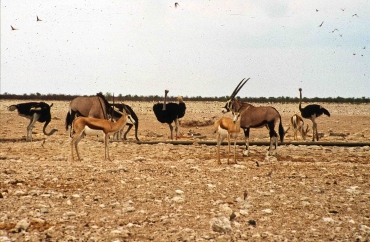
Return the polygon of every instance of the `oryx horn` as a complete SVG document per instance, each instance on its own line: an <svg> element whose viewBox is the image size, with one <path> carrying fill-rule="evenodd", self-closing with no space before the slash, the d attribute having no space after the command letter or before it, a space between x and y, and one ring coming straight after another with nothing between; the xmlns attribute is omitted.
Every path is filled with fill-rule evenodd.
<svg viewBox="0 0 370 242"><path fill-rule="evenodd" d="M245 78L243 78L237 86L231 95L230 99L231 97L231 99L235 98L235 97L237 94L245 84L250 78L249 78L245 80Z"/></svg>

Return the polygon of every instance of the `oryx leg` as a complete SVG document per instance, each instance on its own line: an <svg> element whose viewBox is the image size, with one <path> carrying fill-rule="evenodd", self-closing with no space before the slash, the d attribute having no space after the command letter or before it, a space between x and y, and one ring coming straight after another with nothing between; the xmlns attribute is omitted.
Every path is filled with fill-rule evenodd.
<svg viewBox="0 0 370 242"><path fill-rule="evenodd" d="M70 117L71 121L70 119L71 124L70 131L70 136L72 139L73 133L73 123L74 119L76 119L78 117L77 112L75 112L71 110L70 113Z"/></svg>
<svg viewBox="0 0 370 242"><path fill-rule="evenodd" d="M248 156L249 154L249 134L250 128L246 128L248 129L244 129L245 141L246 146L246 150L243 152L243 156Z"/></svg>
<svg viewBox="0 0 370 242"><path fill-rule="evenodd" d="M274 129L270 129L270 145L268 155L275 155L277 150L278 135L277 134ZM274 148L275 146L274 152L272 152L272 148L274 144Z"/></svg>
<svg viewBox="0 0 370 242"><path fill-rule="evenodd" d="M127 140L127 136L126 138L128 132L130 131L133 126L133 124L128 124L128 126L129 126L127 130L124 134L124 140Z"/></svg>

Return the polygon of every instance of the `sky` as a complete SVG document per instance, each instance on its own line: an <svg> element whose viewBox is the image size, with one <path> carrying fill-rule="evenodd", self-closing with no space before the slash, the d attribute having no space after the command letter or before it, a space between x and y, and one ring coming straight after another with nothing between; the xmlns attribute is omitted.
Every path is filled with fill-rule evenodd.
<svg viewBox="0 0 370 242"><path fill-rule="evenodd" d="M1 0L1 80L0 93L21 94L39 93L46 94L94 95L98 92L114 94L146 96L151 95L163 96L165 88L169 90L169 96L206 97L229 96L242 78L251 78L237 95L241 97L299 97L298 88L303 88L303 97L370 97L370 0L294 0L189 0L179 1L175 8L175 1L101 0Z"/></svg>

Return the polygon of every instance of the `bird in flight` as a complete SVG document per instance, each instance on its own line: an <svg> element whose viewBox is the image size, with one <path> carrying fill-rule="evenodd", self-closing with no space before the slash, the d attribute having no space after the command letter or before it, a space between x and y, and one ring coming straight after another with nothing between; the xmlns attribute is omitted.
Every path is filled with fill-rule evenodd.
<svg viewBox="0 0 370 242"><path fill-rule="evenodd" d="M174 7L175 5L175 8L179 7L179 3L175 2Z"/></svg>
<svg viewBox="0 0 370 242"><path fill-rule="evenodd" d="M356 16L357 17L359 16L357 14L353 14L352 17Z"/></svg>
<svg viewBox="0 0 370 242"><path fill-rule="evenodd" d="M341 8L342 11L345 11L345 7L344 9L342 8Z"/></svg>
<svg viewBox="0 0 370 242"><path fill-rule="evenodd" d="M42 21L41 18L40 20L38 16L35 17L37 17L37 21Z"/></svg>
<svg viewBox="0 0 370 242"><path fill-rule="evenodd" d="M323 20L323 22L317 27L322 27L322 26L324 22Z"/></svg>
<svg viewBox="0 0 370 242"><path fill-rule="evenodd" d="M333 30L332 33L336 32L334 31L339 31L337 28Z"/></svg>
<svg viewBox="0 0 370 242"><path fill-rule="evenodd" d="M316 9L316 13L317 12L320 10Z"/></svg>
<svg viewBox="0 0 370 242"><path fill-rule="evenodd" d="M16 30L18 29L14 28L11 24L10 27L11 25L11 30Z"/></svg>

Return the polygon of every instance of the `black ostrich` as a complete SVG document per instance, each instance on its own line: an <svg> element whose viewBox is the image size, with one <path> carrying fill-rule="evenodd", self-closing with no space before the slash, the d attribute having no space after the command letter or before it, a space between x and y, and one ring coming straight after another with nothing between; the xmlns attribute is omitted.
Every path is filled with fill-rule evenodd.
<svg viewBox="0 0 370 242"><path fill-rule="evenodd" d="M313 136L312 141L315 141L315 137L316 137L316 141L318 141L318 137L317 124L315 120L315 119L323 114L324 114L330 117L330 115L329 111L320 105L316 104L307 105L306 107L302 108L301 104L302 102L302 88L299 88L300 96L300 98L299 109L303 118L309 119L312 121L313 125Z"/></svg>
<svg viewBox="0 0 370 242"><path fill-rule="evenodd" d="M26 118L30 119L30 123L27 127L27 132L26 141L31 141L32 143L32 130L34 126L37 121L41 123L45 122L44 126L43 127L43 133L48 136L52 135L54 132L58 131L57 129L53 129L48 133L46 132L46 128L50 122L51 120L51 114L50 110L53 105L54 104L48 105L47 103L43 102L30 102L26 103L22 103L14 105L9 106L7 110L12 111L17 110L19 115Z"/></svg>
<svg viewBox="0 0 370 242"><path fill-rule="evenodd" d="M178 102L180 103L166 103L167 93L170 91L166 90L165 91L164 103L158 103L153 105L153 110L155 114L158 121L162 123L166 123L169 125L171 133L171 138L173 141L173 129L172 122L175 122L176 140L178 136L178 132L179 118L182 118L185 114L186 106L181 96L178 96Z"/></svg>

